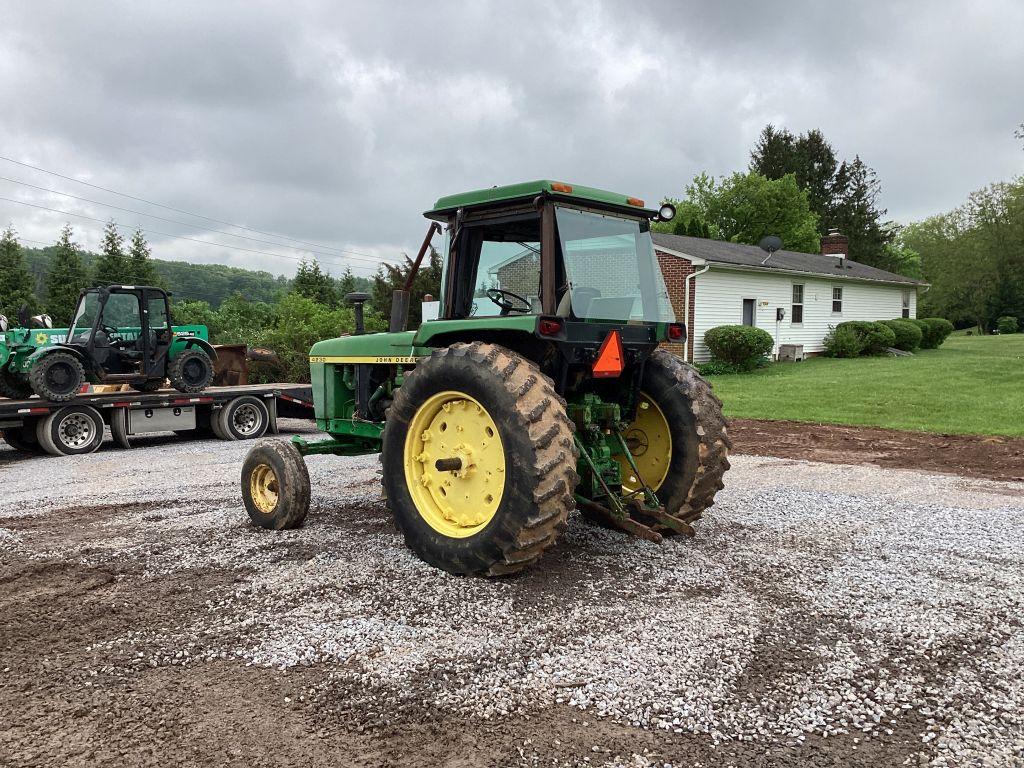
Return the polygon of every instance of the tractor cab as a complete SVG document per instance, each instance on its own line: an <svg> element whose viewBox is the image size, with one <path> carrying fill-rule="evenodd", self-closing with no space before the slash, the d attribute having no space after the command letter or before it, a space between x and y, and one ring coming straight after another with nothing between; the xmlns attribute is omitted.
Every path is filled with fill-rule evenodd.
<svg viewBox="0 0 1024 768"><path fill-rule="evenodd" d="M96 368L101 379L123 378L127 380L162 377L166 357L173 341L168 296L161 288L113 285L84 291L80 297L73 321L67 336L67 345L80 349Z"/></svg>

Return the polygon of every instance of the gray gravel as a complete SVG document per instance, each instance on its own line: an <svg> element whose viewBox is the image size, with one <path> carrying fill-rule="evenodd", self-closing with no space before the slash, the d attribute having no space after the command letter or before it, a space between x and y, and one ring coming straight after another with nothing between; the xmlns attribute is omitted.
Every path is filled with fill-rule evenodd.
<svg viewBox="0 0 1024 768"><path fill-rule="evenodd" d="M312 457L313 512L304 529L273 534L247 525L236 484L245 446L217 441L186 443L157 438L150 446L123 453L109 448L88 457L8 461L13 454L0 447L0 547L35 557L136 565L146 578L188 571L233 573L202 612L173 625L138 627L90 646L100 664L200 664L229 657L272 669L311 666L322 671L322 683L302 694L314 700L343 692L346 708L369 719L381 711L396 719L432 709L486 720L568 705L584 718L615 718L638 728L705 734L718 743L737 741L796 746L808 739L852 733L866 744L910 727L922 747L917 765L1024 765L1024 629L1024 486L910 472L736 456L723 493L694 538L655 545L573 521L562 543L532 571L506 582L456 578L426 566L405 549L381 505L377 458ZM115 507L113 514L82 517L86 537L62 541L45 528L46 517L72 508ZM40 517L40 527L5 529L4 519ZM618 765L649 765L648 758L636 754Z"/></svg>

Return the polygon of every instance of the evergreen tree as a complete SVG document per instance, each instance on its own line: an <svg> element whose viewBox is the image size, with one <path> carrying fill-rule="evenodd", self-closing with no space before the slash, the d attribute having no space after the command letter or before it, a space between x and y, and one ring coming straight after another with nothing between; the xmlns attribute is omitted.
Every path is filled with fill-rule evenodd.
<svg viewBox="0 0 1024 768"><path fill-rule="evenodd" d="M160 278L151 257L151 250L141 229L137 229L134 233L131 240L128 257L128 273L127 278L131 284L149 286L160 286Z"/></svg>
<svg viewBox="0 0 1024 768"><path fill-rule="evenodd" d="M369 309L386 323L390 317L393 291L404 286L414 262L406 255L401 265L382 264L374 277L374 282L370 292ZM422 300L425 295L430 294L437 299L441 292L442 261L439 252L431 246L429 256L421 265L413 282L410 293L410 304L408 328L417 328L422 320Z"/></svg>
<svg viewBox="0 0 1024 768"><path fill-rule="evenodd" d="M0 237L0 313L12 320L17 317L18 311L24 304L31 314L38 312L38 303L34 293L35 283L29 271L14 229L10 225Z"/></svg>
<svg viewBox="0 0 1024 768"><path fill-rule="evenodd" d="M299 265L297 273L292 285L292 291L329 307L337 306L338 300L334 280L330 275L322 271L318 261L314 259L310 261L303 259Z"/></svg>
<svg viewBox="0 0 1024 768"><path fill-rule="evenodd" d="M843 162L836 171L834 183L835 190L833 199L825 214L832 227L836 227L849 238L849 253L851 259L882 267L888 259L887 247L895 233L895 229L885 225L881 220L887 210L877 208L876 202L881 190L881 185L874 170L862 162L858 155L852 162Z"/></svg>
<svg viewBox="0 0 1024 768"><path fill-rule="evenodd" d="M93 276L92 285L132 284L128 260L124 252L124 240L112 218L106 225L101 249L101 253L94 266Z"/></svg>
<svg viewBox="0 0 1024 768"><path fill-rule="evenodd" d="M46 307L56 327L67 326L71 322L77 303L80 291L88 285L88 275L81 258L78 244L72 241L72 227L67 223L62 229L60 237L54 247L50 267L45 279L46 291Z"/></svg>
<svg viewBox="0 0 1024 768"><path fill-rule="evenodd" d="M350 293L356 291L356 279L350 267L346 267L345 271L338 282L338 298L344 301L344 297Z"/></svg>

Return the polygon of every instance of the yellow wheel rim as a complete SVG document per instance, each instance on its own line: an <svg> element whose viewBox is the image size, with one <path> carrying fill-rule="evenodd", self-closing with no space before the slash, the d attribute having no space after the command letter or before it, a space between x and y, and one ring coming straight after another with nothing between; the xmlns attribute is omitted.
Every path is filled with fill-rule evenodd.
<svg viewBox="0 0 1024 768"><path fill-rule="evenodd" d="M658 405L645 393L641 393L636 417L623 434L625 440L642 479L654 492L659 489L667 476L672 454L672 443L669 423ZM617 456L621 467L622 487L624 492L634 492L642 488L641 483L626 457Z"/></svg>
<svg viewBox="0 0 1024 768"><path fill-rule="evenodd" d="M277 476L274 470L270 465L263 463L255 467L250 478L250 495L257 509L264 514L269 514L273 512L277 505L279 497L279 485Z"/></svg>
<svg viewBox="0 0 1024 768"><path fill-rule="evenodd" d="M458 391L445 391L430 397L417 411L410 423L405 443L404 466L407 487L419 514L436 531L451 538L466 538L482 530L494 517L500 505L505 485L505 454L496 424L485 408L472 397ZM455 470L437 469L436 462L440 459L459 459L460 468Z"/></svg>

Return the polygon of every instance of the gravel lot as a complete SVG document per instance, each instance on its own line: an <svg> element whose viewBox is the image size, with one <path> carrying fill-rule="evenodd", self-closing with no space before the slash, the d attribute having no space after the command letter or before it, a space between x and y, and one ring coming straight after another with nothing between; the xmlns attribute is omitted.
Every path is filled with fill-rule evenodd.
<svg viewBox="0 0 1024 768"><path fill-rule="evenodd" d="M535 568L514 580L494 581L453 577L423 565L405 549L381 505L377 458L309 458L314 510L304 529L271 534L248 525L236 485L246 444L155 437L130 453L107 448L86 458L24 459L0 446L0 702L6 727L0 730L0 765L495 765L687 766L762 765L1024 765L1024 629L1024 484L884 469L738 455L717 504L691 539L652 544L572 520L564 540Z"/></svg>

